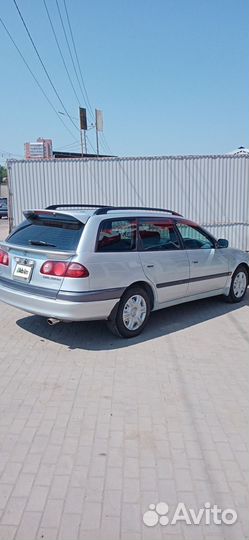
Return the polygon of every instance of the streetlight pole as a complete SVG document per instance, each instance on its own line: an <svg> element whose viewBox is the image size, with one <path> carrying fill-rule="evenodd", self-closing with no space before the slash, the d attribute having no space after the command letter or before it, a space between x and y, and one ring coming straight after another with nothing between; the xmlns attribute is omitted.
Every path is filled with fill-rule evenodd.
<svg viewBox="0 0 249 540"><path fill-rule="evenodd" d="M83 156L83 141L82 130L84 134L84 139L85 153L87 153L86 143L86 139L87 121L87 113L86 108L79 107L80 128L81 138L81 148L82 158Z"/></svg>
<svg viewBox="0 0 249 540"><path fill-rule="evenodd" d="M98 133L99 131L103 131L103 114L101 110L97 109L95 109L95 119L96 137L96 142L97 156L99 156L99 138Z"/></svg>
<svg viewBox="0 0 249 540"><path fill-rule="evenodd" d="M97 156L99 156L99 139L98 134L97 123L96 126L96 146Z"/></svg>
<svg viewBox="0 0 249 540"><path fill-rule="evenodd" d="M82 129L80 129L80 136L81 150L81 154L83 158L84 155L83 142Z"/></svg>
<svg viewBox="0 0 249 540"><path fill-rule="evenodd" d="M85 150L85 154L87 154L87 143L86 132L84 129L84 142Z"/></svg>

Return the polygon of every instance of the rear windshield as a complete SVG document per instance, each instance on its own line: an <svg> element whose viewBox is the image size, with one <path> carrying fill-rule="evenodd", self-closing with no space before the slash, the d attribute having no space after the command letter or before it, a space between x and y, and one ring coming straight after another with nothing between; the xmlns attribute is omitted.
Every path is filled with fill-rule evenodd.
<svg viewBox="0 0 249 540"><path fill-rule="evenodd" d="M37 248L48 248L66 251L70 251L76 249L80 239L85 224L70 216L63 215L51 216L46 216L34 214L32 215L19 226L7 239L8 243L23 246L37 246Z"/></svg>

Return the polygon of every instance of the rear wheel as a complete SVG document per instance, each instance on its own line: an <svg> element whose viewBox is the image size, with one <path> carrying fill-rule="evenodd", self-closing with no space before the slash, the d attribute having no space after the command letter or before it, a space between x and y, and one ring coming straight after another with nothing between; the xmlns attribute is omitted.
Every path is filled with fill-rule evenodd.
<svg viewBox="0 0 249 540"><path fill-rule="evenodd" d="M150 305L150 301L148 295L144 289L140 287L134 287L127 290L123 295L120 301L116 315L113 320L108 321L108 326L112 333L126 338L130 338L136 336L141 333L147 322L149 317L151 308Z"/></svg>
<svg viewBox="0 0 249 540"><path fill-rule="evenodd" d="M228 297L227 297L230 302L237 303L241 301L245 295L247 289L248 283L248 273L246 268L243 265L238 267L235 271L233 275L229 293Z"/></svg>

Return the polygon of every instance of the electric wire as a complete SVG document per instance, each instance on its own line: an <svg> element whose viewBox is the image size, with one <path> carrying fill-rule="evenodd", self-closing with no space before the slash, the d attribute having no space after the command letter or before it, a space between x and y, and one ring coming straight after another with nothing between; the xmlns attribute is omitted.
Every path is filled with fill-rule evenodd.
<svg viewBox="0 0 249 540"><path fill-rule="evenodd" d="M95 116L92 108L84 79L81 68L77 51L74 37L71 24L67 7L66 2L66 0L63 0L64 7L66 15L71 38L73 46L73 48L76 60L82 83L86 97L86 101L90 112L93 119L95 122ZM103 140L103 142L101 139L100 143L102 146L102 148L106 148L108 153L114 154L113 153L105 138L104 134L102 134Z"/></svg>
<svg viewBox="0 0 249 540"><path fill-rule="evenodd" d="M74 86L67 67L66 64L56 33L54 26L52 22L48 7L47 6L46 0L43 0L44 4L47 14L52 30L57 46L69 79L72 88L79 105L80 105L80 101ZM65 4L65 8L67 16L69 26L72 39L76 56L77 62L80 70L80 68L78 58L72 34L71 26L70 23L66 6ZM65 37L67 39L66 32L63 22L60 10L58 3L57 6L63 29ZM90 139L86 136L88 143L94 152L95 152L95 150L91 143ZM71 53L70 47L68 42L67 40L68 47ZM76 142L69 146L74 146L77 142ZM87 96L87 94L86 88L84 84L85 91ZM88 100L89 107L91 108L90 102ZM65 145L65 147L70 145ZM71 56L72 62L73 60Z"/></svg>
<svg viewBox="0 0 249 540"><path fill-rule="evenodd" d="M108 143L105 137L104 133L100 134L102 135L101 139L100 143L101 141L102 148L105 148L107 152L111 154L113 157L113 152Z"/></svg>
<svg viewBox="0 0 249 540"><path fill-rule="evenodd" d="M92 149L95 155L96 151L96 150L93 146L88 136L86 134L86 138L89 145Z"/></svg>
<svg viewBox="0 0 249 540"><path fill-rule="evenodd" d="M91 105L86 87L83 76L81 68L77 51L73 34L69 16L65 0L63 0L65 12L66 12L67 21L73 46L74 51L77 64L82 84L84 91L86 103L88 104L89 111L94 119L95 117Z"/></svg>
<svg viewBox="0 0 249 540"><path fill-rule="evenodd" d="M52 87L57 97L58 98L65 113L77 131L80 131L70 116L61 98L54 85L43 61L36 46L20 10L17 4L16 0L13 1L21 19L29 38L41 64ZM59 7L58 0L56 0L57 7L66 40L75 72L78 82L85 100L90 106L90 110L93 116L93 112L89 100L87 92L85 98L79 79L68 40L65 28ZM9 33L1 18L0 17L1 22L18 51L29 70L32 75L46 98L49 102L55 112L65 127L66 125L62 120L54 107L49 99L46 95L40 84L29 67L21 52L19 50ZM143 201L140 195L136 189L133 183L124 169L119 160L118 161L120 168L135 192L137 196L143 204ZM78 67L80 68L79 62L72 31L68 14L66 6L65 0L63 0L67 16L70 33L72 39ZM95 150L92 145L89 137L86 137L89 145L95 153ZM84 80L83 82L83 87L85 88ZM103 134L103 136L106 145L107 144L105 139ZM80 71L83 80L82 74L80 69ZM70 132L71 136L73 134Z"/></svg>
<svg viewBox="0 0 249 540"><path fill-rule="evenodd" d="M81 91L85 104L87 103L86 98L84 94L84 92L82 88L81 82L79 78L74 60L70 44L68 38L66 30L58 1L59 0L56 0L57 9L59 14L60 19L64 35L67 45L69 53L73 67L76 78L78 82L79 87Z"/></svg>
<svg viewBox="0 0 249 540"><path fill-rule="evenodd" d="M45 8L50 24L60 55L65 69L69 80L70 84L75 96L78 103L80 106L80 101L78 95L76 91L73 83L68 69L66 63L64 56L59 43L55 29L50 15L49 10L47 5L46 0L43 0L43 1Z"/></svg>
<svg viewBox="0 0 249 540"><path fill-rule="evenodd" d="M58 151L62 150L66 148L77 147L75 146L79 147L80 146L79 141L76 141L76 140L72 143L71 143L61 146L57 148Z"/></svg>
<svg viewBox="0 0 249 540"><path fill-rule="evenodd" d="M52 80L42 59L33 39L25 21L17 3L16 0L13 0L15 6L17 10L21 20L29 38L38 58L49 81L57 97L60 102L62 107L73 126L75 127L78 132L80 130L79 129L74 122L70 116Z"/></svg>
<svg viewBox="0 0 249 540"><path fill-rule="evenodd" d="M53 110L60 121L73 138L75 137L75 136L66 124L58 113L52 102L44 90L39 81L30 67L20 49L13 38L4 22L0 16L0 21L7 34L18 53L22 59L28 70L47 101Z"/></svg>
<svg viewBox="0 0 249 540"><path fill-rule="evenodd" d="M3 158L4 156L5 155L10 157L11 156L23 157L22 155L15 153L0 149L0 154Z"/></svg>
<svg viewBox="0 0 249 540"><path fill-rule="evenodd" d="M83 95L85 101L88 106L89 111L95 123L96 120L94 112L92 107L90 101L83 75L79 60L79 56L78 55L74 37L69 15L66 3L66 0L63 0L64 7L70 34L74 52L82 84L84 90ZM73 60L72 55L71 48L68 42L66 31L59 6L58 0L56 0L57 6L61 20L64 32L65 37L67 41L68 47L73 65L75 73L76 73L75 63ZM112 150L108 144L103 133L100 142L102 148L108 153L113 154ZM76 75L78 82L79 82L78 76Z"/></svg>

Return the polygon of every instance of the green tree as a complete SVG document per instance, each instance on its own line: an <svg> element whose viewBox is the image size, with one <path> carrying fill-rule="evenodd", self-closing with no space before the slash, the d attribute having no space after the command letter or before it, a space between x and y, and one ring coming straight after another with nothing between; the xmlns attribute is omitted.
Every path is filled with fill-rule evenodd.
<svg viewBox="0 0 249 540"><path fill-rule="evenodd" d="M6 167L0 165L0 183L3 182L4 179L7 178L7 171Z"/></svg>

